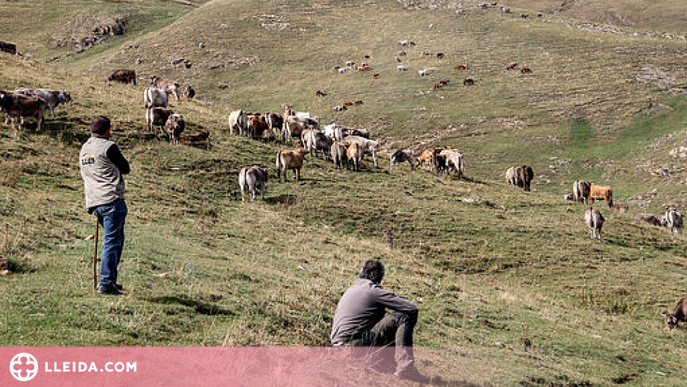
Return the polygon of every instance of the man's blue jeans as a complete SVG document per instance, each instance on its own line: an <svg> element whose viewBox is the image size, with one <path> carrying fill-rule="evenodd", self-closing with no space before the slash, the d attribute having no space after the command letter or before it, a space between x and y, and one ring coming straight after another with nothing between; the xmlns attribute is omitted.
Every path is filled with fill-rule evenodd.
<svg viewBox="0 0 687 387"><path fill-rule="evenodd" d="M118 266L122 253L124 242L124 229L127 212L127 208L124 199L119 199L111 203L95 207L93 212L97 217L104 230L102 257L101 262L100 287L113 287L116 283L118 271Z"/></svg>

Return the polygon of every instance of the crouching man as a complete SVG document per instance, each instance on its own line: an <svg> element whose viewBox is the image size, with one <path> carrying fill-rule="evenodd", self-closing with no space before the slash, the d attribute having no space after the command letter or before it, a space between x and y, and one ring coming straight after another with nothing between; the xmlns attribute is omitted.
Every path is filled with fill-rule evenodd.
<svg viewBox="0 0 687 387"><path fill-rule="evenodd" d="M346 291L339 302L334 316L333 327L330 339L333 346L376 347L395 346L395 353L394 357L396 365L394 374L400 378L428 384L430 380L427 376L420 374L416 368L413 353L413 329L418 319L418 309L414 304L382 288L381 283L385 273L383 264L378 260L368 260L364 265L360 274L360 278ZM386 314L386 308L392 309L394 313Z"/></svg>

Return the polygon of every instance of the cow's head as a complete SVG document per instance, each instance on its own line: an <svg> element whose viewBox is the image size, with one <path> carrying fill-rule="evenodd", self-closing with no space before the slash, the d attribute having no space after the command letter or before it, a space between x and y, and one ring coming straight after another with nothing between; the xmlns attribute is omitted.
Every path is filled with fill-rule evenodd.
<svg viewBox="0 0 687 387"><path fill-rule="evenodd" d="M157 80L160 78L156 76L152 76L151 79L151 83L149 84L154 85L155 85Z"/></svg>
<svg viewBox="0 0 687 387"><path fill-rule="evenodd" d="M59 94L58 98L59 98L61 102L65 103L69 103L73 101L68 91L64 90L60 91Z"/></svg>
<svg viewBox="0 0 687 387"><path fill-rule="evenodd" d="M672 329L677 328L678 326L678 320L676 316L671 313L665 315L665 324L667 328Z"/></svg>

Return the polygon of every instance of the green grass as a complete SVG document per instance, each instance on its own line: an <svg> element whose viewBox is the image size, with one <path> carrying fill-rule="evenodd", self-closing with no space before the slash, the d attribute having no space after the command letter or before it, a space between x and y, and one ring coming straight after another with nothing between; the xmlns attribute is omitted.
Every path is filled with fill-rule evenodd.
<svg viewBox="0 0 687 387"><path fill-rule="evenodd" d="M450 11L407 11L394 2L245 2L221 0L193 9L185 6L168 15L156 1L146 9L160 21L80 55L51 66L4 55L0 89L29 84L70 90L75 103L60 108L41 134L30 129L0 132L0 255L9 258L13 274L1 278L0 345L326 345L337 300L354 279L363 260L379 256L387 266L386 287L418 304L421 312L416 337L418 346L446 348L448 355L421 357L421 369L456 380L503 385L610 383L630 374L637 384L679 385L684 378L685 331L664 331L662 315L684 294L685 240L634 220L633 214L645 209L657 212L668 201L684 202L680 161L667 153L684 141L684 96L637 80L637 69L648 63L677 74L682 63L677 46L652 39L590 34L556 24L473 11L462 17ZM367 157L362 173L336 171L331 164L309 155L301 182L278 183L272 173L265 202L240 203L236 177L241 167L254 164L273 167L277 146L228 135L225 116L230 109L279 110L282 102L319 114L328 122L368 128L388 149L450 143L465 152L467 181L401 167L390 172L384 155L378 170ZM129 294L122 298L97 297L91 288L93 218L83 209L82 184L75 159L90 118L99 113L114 118L114 137L132 163L132 173L127 178L127 239L120 276ZM139 56L144 62L135 68L141 77L157 73L195 85L199 100L171 104L187 119L189 133L208 128L214 135L211 149L167 145L143 130L142 85L135 87L105 82L113 67L130 66ZM652 203L631 202L630 214L613 213L600 206L607 220L602 241L592 241L583 223L583 208L560 199L577 177L612 184L619 200L660 188ZM526 193L504 185L503 172L517 162L535 166L535 192ZM330 67L366 54L373 55L373 73L336 74ZM413 71L396 72L396 42L407 37L419 42L404 61ZM292 28L278 32L259 27L262 14L282 15ZM362 98L366 104L341 114L330 111L331 105ZM532 77L502 69L511 60L533 67ZM449 77L454 84L440 92L425 94L435 81ZM192 69L174 68L168 63L177 56L193 60ZM436 66L439 73L428 79L418 77L416 69ZM676 174L665 179L647 172L661 165ZM418 55L424 49L448 54L445 61ZM471 71L455 74L451 64L468 61ZM479 84L468 88L459 83L462 76L474 76ZM671 107L643 110L651 99ZM16 27L25 43L38 37ZM108 3L113 12L136 3ZM38 57L49 58L56 52L43 46ZM315 98L316 89L327 89L329 97ZM209 69L234 60L236 67ZM55 24L69 15L55 12Z"/></svg>

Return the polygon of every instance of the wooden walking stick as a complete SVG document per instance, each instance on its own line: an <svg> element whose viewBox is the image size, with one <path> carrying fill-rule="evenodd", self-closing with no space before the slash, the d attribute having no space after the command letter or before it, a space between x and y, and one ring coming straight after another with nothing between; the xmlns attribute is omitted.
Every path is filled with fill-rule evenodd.
<svg viewBox="0 0 687 387"><path fill-rule="evenodd" d="M94 242L93 268L93 286L94 290L97 290L97 260L98 240L99 219L96 215L96 228Z"/></svg>

